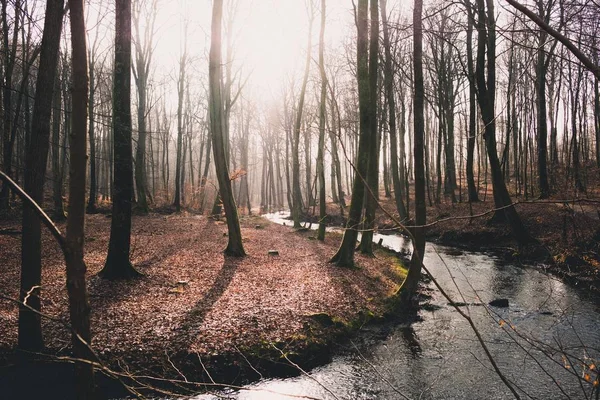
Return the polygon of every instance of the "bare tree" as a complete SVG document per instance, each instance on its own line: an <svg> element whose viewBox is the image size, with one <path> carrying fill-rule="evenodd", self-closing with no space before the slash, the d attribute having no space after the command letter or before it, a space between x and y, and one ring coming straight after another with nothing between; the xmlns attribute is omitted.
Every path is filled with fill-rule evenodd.
<svg viewBox="0 0 600 400"><path fill-rule="evenodd" d="M90 308L86 286L86 265L84 261L84 233L86 182L86 146L89 79L88 75L86 33L84 17L84 0L69 0L71 34L73 78L72 88L73 106L72 131L70 138L69 196L66 238L66 251L65 255L70 317L72 328L72 341L74 357L84 360L94 360L89 346L91 342L90 321ZM94 399L94 371L91 363L79 362L75 364L75 383L77 399Z"/></svg>
<svg viewBox="0 0 600 400"><path fill-rule="evenodd" d="M14 143L14 136L12 128L14 124L12 110L12 98L13 84L12 79L14 71L16 55L18 44L18 39L21 8L21 0L16 0L14 6L14 11L12 41L11 40L8 7L7 0L1 0L1 8L2 18L3 78L2 83L3 129L2 133L3 137L3 170L10 178L11 174ZM8 209L9 205L9 188L7 184L3 184L0 194L0 209ZM18 119L18 113L14 116Z"/></svg>
<svg viewBox="0 0 600 400"><path fill-rule="evenodd" d="M177 110L177 150L176 163L175 186L174 205L178 213L181 210L182 184L184 177L182 173L183 163L183 139L185 126L184 115L184 101L185 89L186 69L188 57L187 48L187 23L184 29L184 46L182 54L179 61L179 74L177 82L178 103Z"/></svg>
<svg viewBox="0 0 600 400"><path fill-rule="evenodd" d="M423 23L422 18L423 4L422 0L415 0L413 12L413 44L414 48L413 55L414 81L414 114L413 118L414 130L414 147L415 197L415 218L416 226L412 232L414 239L412 256L408 273L399 293L400 297L405 303L413 299L417 289L421 274L423 256L425 249L425 243L424 226L426 222L425 177L424 152L425 143L424 98L425 94L423 72Z"/></svg>
<svg viewBox="0 0 600 400"><path fill-rule="evenodd" d="M215 0L213 4L211 31L211 42L209 58L209 94L210 122L216 171L219 184L219 190L223 203L227 220L228 232L228 243L224 254L238 257L245 256L237 210L231 185L226 155L224 109L221 86L222 69L221 64L221 33L223 6L223 0Z"/></svg>
<svg viewBox="0 0 600 400"><path fill-rule="evenodd" d="M43 192L49 145L50 121L53 95L62 27L64 0L57 0L47 4L45 15L40 57L40 62L35 92L31 139L27 150L24 180L24 189L35 202L41 205L43 201ZM21 263L21 273L20 300L36 310L41 310L39 293L41 282L41 224L34 209L29 204L25 204L23 208ZM21 349L37 351L43 347L43 341L39 314L21 305L19 310L18 333L18 344Z"/></svg>
<svg viewBox="0 0 600 400"><path fill-rule="evenodd" d="M407 212L402 197L403 192L399 172L400 168L404 169L403 165L399 166L398 161L398 146L396 120L396 107L394 89L394 71L392 67L392 56L390 40L390 27L388 23L387 8L386 10L387 0L380 0L381 6L381 15L383 26L383 34L385 58L384 67L384 77L385 95L387 98L389 125L389 132L391 152L390 159L393 190L396 207L398 213L401 221L407 219Z"/></svg>
<svg viewBox="0 0 600 400"><path fill-rule="evenodd" d="M323 241L325 238L326 199L325 186L324 155L325 139L326 111L327 89L327 79L325 71L324 52L324 39L326 23L326 0L321 0L321 24L319 40L319 67L321 83L321 87L319 109L319 137L317 163L317 169L319 193L319 225L317 239Z"/></svg>
<svg viewBox="0 0 600 400"><path fill-rule="evenodd" d="M370 0L370 9L369 54L368 77L369 91L368 89L369 98L368 102L369 112L369 135L368 166L366 179L371 192L365 198L365 221L364 225L365 229L361 237L360 248L361 253L369 255L373 255L373 236L375 228L375 212L377 208L377 204L379 191L379 136L377 131L378 127L378 100L379 96L378 89L379 33L379 19L378 0Z"/></svg>
<svg viewBox="0 0 600 400"><path fill-rule="evenodd" d="M342 267L352 267L354 263L354 255L360 221L363 208L365 193L365 180L368 172L370 149L372 138L370 130L372 126L371 119L375 116L371 114L372 109L369 104L371 100L369 74L369 39L368 35L369 17L368 0L359 0L356 11L357 41L357 73L359 104L359 125L360 129L358 149L356 160L356 170L353 183L351 203L348 213L348 218L342 241L338 250L330 261Z"/></svg>
<svg viewBox="0 0 600 400"><path fill-rule="evenodd" d="M147 187L146 154L147 131L146 124L146 119L148 112L147 95L150 72L150 66L152 61L155 30L154 26L157 13L157 0L135 0L133 6L133 15L135 38L135 62L133 65L133 73L138 95L137 125L138 131L138 137L135 162L135 181L137 192L137 208L144 213L148 213L148 204L147 197L149 192ZM140 18L142 15L142 8L145 8L149 15L145 15L146 19L146 25L143 34L140 30Z"/></svg>
<svg viewBox="0 0 600 400"><path fill-rule="evenodd" d="M309 17L309 26L307 52L303 79L297 107L293 129L292 146L291 152L292 154L292 215L294 228L300 228L300 222L301 212L303 207L302 196L300 185L300 172L299 145L306 90L310 68L312 37L312 29L314 16L311 9L311 14ZM310 186L306 190L310 192Z"/></svg>
<svg viewBox="0 0 600 400"><path fill-rule="evenodd" d="M133 184L132 151L132 135L130 93L131 85L131 0L116 0L115 54L113 88L114 173L112 214L110 238L107 258L104 268L98 273L102 277L110 280L132 278L141 275L130 262L131 228Z"/></svg>
<svg viewBox="0 0 600 400"><path fill-rule="evenodd" d="M496 147L495 96L496 74L496 26L493 0L476 0L478 38L476 66L475 72L479 105L484 125L484 137L492 178L494 201L499 214L504 216L510 225L513 235L520 245L530 244L533 240L523 224L512 202L503 177Z"/></svg>

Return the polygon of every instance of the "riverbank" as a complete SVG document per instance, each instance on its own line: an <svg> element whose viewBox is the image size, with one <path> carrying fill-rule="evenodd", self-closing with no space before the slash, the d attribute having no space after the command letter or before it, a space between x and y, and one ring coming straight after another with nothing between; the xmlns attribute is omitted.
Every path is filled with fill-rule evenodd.
<svg viewBox="0 0 600 400"><path fill-rule="evenodd" d="M552 260L541 260L539 249L529 248L519 249L507 224L492 221L494 205L490 194L487 201L472 203L455 203L448 202L427 207L427 225L426 236L429 241L473 251L494 251L508 261L534 264L578 287L600 295L600 201L596 199L583 199L566 203L552 200L544 201L519 202L515 206L530 234L544 246L552 256ZM395 233L400 231L391 219L378 209L376 214L378 230L382 233ZM338 204L329 203L327 208L332 224L339 226L344 223ZM383 207L391 213L396 215L394 199L381 196L380 201Z"/></svg>
<svg viewBox="0 0 600 400"><path fill-rule="evenodd" d="M154 215L133 217L132 262L145 277L134 281L118 282L103 281L95 275L103 266L108 245L110 219L102 214L87 216L86 262L89 270L88 284L92 313L93 346L106 366L130 376L123 379L135 386L158 386L178 391L200 388L189 384L175 385L139 376L152 376L181 381L242 383L265 376L287 375L299 372L292 362L306 369L329 360L331 345L366 322L387 313L390 305L389 299L402 282L405 272L396 256L378 249L375 259L357 255L358 269L340 269L327 262L339 245L340 237L329 233L324 243L314 240L315 232L297 232L257 217L242 217L242 231L247 257L240 259L224 257L222 250L226 244L226 224L205 217L189 215ZM42 381L47 385L26 385L38 369L40 377L50 370L57 371L56 364L39 364L37 369L18 367L19 355L14 352L17 339L17 306L4 301L0 305L0 384L4 391L23 397L23 389L46 395L53 390L62 390L58 382L62 379L69 383L70 376L57 375ZM42 307L45 314L67 320L67 297L64 285L64 266L60 249L45 231L43 241ZM0 282L4 295L18 298L20 246L19 221L1 223L0 247L4 264ZM70 335L63 325L43 318L43 331L47 350L39 358L52 361L55 357L69 356Z"/></svg>

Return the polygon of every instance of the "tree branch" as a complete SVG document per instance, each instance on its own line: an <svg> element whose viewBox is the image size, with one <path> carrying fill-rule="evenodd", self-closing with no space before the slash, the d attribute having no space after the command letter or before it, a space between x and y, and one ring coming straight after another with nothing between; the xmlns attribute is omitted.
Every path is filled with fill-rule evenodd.
<svg viewBox="0 0 600 400"><path fill-rule="evenodd" d="M4 172L0 171L0 179L6 184L21 198L23 202L28 204L34 211L50 231L59 244L64 253L68 251L66 240L58 228L51 219L37 203L16 183L7 175Z"/></svg>
<svg viewBox="0 0 600 400"><path fill-rule="evenodd" d="M535 23L542 29L548 33L570 50L572 54L576 56L586 68L594 74L597 79L600 79L600 67L591 60L578 48L564 35L557 31L526 7L515 0L507 0L508 3L521 12L526 15L529 19Z"/></svg>

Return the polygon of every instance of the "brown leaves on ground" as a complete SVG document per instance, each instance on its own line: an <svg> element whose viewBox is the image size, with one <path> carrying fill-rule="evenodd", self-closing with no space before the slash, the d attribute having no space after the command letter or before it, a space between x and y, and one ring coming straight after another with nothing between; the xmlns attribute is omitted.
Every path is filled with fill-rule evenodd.
<svg viewBox="0 0 600 400"><path fill-rule="evenodd" d="M131 261L145 277L132 281L113 282L103 280L95 275L103 266L108 246L110 219L100 214L87 216L86 262L88 267L88 284L92 314L93 347L101 354L129 358L138 353L160 356L165 354L197 352L201 355L215 355L264 342L282 342L299 335L311 314L322 313L344 320L361 311L381 312L384 307L384 299L397 288L397 268L392 256L381 254L374 258L357 256L360 269L342 269L327 262L336 249L341 238L329 236L324 243L309 239L313 232L297 233L288 228L250 217L243 219L242 230L247 258L226 258L222 252L226 245L226 224L199 216L148 216L133 218ZM64 264L61 251L46 231L43 238L42 308L44 313L68 320ZM6 295L17 298L19 285L20 235L0 235L0 249L3 261L0 286ZM10 352L17 342L17 307L7 302L0 302L0 348ZM43 331L46 344L52 352L60 352L69 347L70 335L60 324L43 319ZM18 228L17 223L5 224L1 228ZM278 256L267 255L271 249L280 251ZM254 229L258 222L265 229Z"/></svg>

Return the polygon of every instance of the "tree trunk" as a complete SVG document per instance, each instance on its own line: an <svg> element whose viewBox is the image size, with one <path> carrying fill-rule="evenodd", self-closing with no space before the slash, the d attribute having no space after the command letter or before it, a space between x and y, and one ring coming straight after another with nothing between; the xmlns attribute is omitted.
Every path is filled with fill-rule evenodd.
<svg viewBox="0 0 600 400"><path fill-rule="evenodd" d="M312 174L311 167L312 163L311 134L311 125L313 124L305 119L303 123L304 123L304 147L305 171L306 193L306 206L307 208L315 205L315 199L313 193Z"/></svg>
<svg viewBox="0 0 600 400"><path fill-rule="evenodd" d="M317 163L316 169L317 169L319 193L319 223L317 239L323 241L325 237L326 200L325 185L324 157L325 139L326 107L326 93L327 85L324 60L324 38L326 23L326 0L321 0L321 26L319 40L319 65L321 84L319 111L319 137Z"/></svg>
<svg viewBox="0 0 600 400"><path fill-rule="evenodd" d="M184 51L180 59L179 64L178 95L177 120L177 148L176 163L175 186L174 205L178 213L181 209L181 194L182 188L181 186L182 176L183 140L183 111L184 91L187 56L187 46L184 44Z"/></svg>
<svg viewBox="0 0 600 400"><path fill-rule="evenodd" d="M476 141L476 86L474 68L472 36L473 36L473 24L474 17L471 8L471 2L465 2L468 14L467 39L467 64L469 80L469 117L467 147L467 156L466 169L468 192L468 198L469 202L479 202L478 192L474 177L474 156Z"/></svg>
<svg viewBox="0 0 600 400"><path fill-rule="evenodd" d="M88 82L86 33L84 18L84 0L69 0L72 52L73 78L72 85L73 111L72 126L70 138L69 197L66 243L68 251L65 258L66 262L67 288L69 300L70 321L73 329L72 336L72 342L74 357L85 360L93 360L93 355L91 351L90 308L86 286L86 266L83 258L84 252L84 233L86 182L86 145L88 101ZM78 399L94 399L94 372L91 364L79 361L75 366L75 381L76 395Z"/></svg>
<svg viewBox="0 0 600 400"><path fill-rule="evenodd" d="M494 107L495 89L495 56L495 18L492 0L487 0L487 15L484 0L477 0L477 9L478 17L477 21L478 37L476 72L476 78L479 104L483 121L485 127L484 136L491 172L495 206L498 210L502 210L510 226L514 237L520 245L531 244L533 240L527 231L513 205L504 181L500 164L497 154L495 132L495 111ZM487 80L485 73L487 55Z"/></svg>
<svg viewBox="0 0 600 400"><path fill-rule="evenodd" d="M7 7L7 0L2 0L2 32L4 64L3 67L3 94L2 98L3 104L3 169L7 176L11 176L13 152L14 139L12 139L13 126L12 105L12 96L13 86L12 77L14 69L18 43L17 38L18 38L21 4L20 0L15 0L14 7L15 10L12 43L10 35ZM3 183L0 193L0 208L5 210L9 208L9 188L7 184Z"/></svg>
<svg viewBox="0 0 600 400"><path fill-rule="evenodd" d="M548 181L547 162L547 124L546 101L546 54L545 45L548 35L546 31L540 30L538 38L536 70L536 91L537 113L537 132L538 138L537 142L538 168L538 182L540 193L540 199L548 198L550 194L550 189ZM543 0L537 0L538 9L541 18L548 22L550 14L550 10L544 11Z"/></svg>
<svg viewBox="0 0 600 400"><path fill-rule="evenodd" d="M340 112L337 101L335 99L335 95L332 89L330 94L331 98L331 104L332 128L329 132L331 147L332 164L334 167L336 177L337 187L337 195L340 206L340 210L342 217L344 214L344 208L346 207L345 198L345 194L343 190L343 185L340 160L337 141L342 139L342 133ZM347 166L346 162L344 166Z"/></svg>
<svg viewBox="0 0 600 400"><path fill-rule="evenodd" d="M228 244L224 254L238 257L245 256L236 205L234 199L228 170L225 140L225 117L223 107L223 101L221 93L221 32L223 0L215 0L213 6L211 32L211 43L209 59L209 91L210 122L213 144L213 151L220 195L222 199L227 219L228 233Z"/></svg>
<svg viewBox="0 0 600 400"><path fill-rule="evenodd" d="M57 0L48 3L46 7L44 27L41 46L40 61L37 79L32 122L32 136L27 150L24 179L24 189L37 204L43 204L43 192L49 144L51 110L62 27L64 0ZM40 297L41 273L41 223L32 207L26 204L23 208L21 262L20 300L24 302L35 310L41 311ZM19 348L30 351L40 351L43 346L40 315L22 306L19 310L18 331L18 344Z"/></svg>
<svg viewBox="0 0 600 400"><path fill-rule="evenodd" d="M409 271L399 293L401 299L405 302L411 302L416 292L420 278L425 247L424 227L426 220L424 150L425 129L424 122L424 88L422 56L422 13L423 5L422 0L415 0L413 15L413 39L414 53L413 57L414 75L414 114L413 118L414 124L414 149L415 195L415 217L416 227L411 231L414 237L413 250Z"/></svg>
<svg viewBox="0 0 600 400"><path fill-rule="evenodd" d="M138 139L136 151L135 174L135 183L137 190L137 209L144 214L148 212L147 192L146 153L146 140L147 135L146 120L146 88L144 83L140 82L138 85L138 111L137 115L138 125ZM145 72L140 71L139 60L138 62L138 75L145 74ZM146 78L138 77L139 81L146 80Z"/></svg>
<svg viewBox="0 0 600 400"><path fill-rule="evenodd" d="M90 188L88 201L86 211L88 213L95 213L97 206L97 175L96 168L97 164L96 155L95 121L94 119L95 107L95 88L94 57L92 54L89 66L89 134L90 156Z"/></svg>
<svg viewBox="0 0 600 400"><path fill-rule="evenodd" d="M379 143L377 131L377 104L378 92L377 88L378 74L379 30L379 19L378 0L370 0L370 14L371 18L370 29L369 58L368 80L369 82L369 109L370 117L369 121L370 125L369 131L370 141L368 167L366 178L371 192L366 194L365 203L365 230L362 235L360 245L360 250L362 254L373 255L373 236L375 228L375 212L377 208L379 188Z"/></svg>
<svg viewBox="0 0 600 400"><path fill-rule="evenodd" d="M130 96L131 82L131 0L116 0L115 53L113 87L113 135L114 171L112 215L108 254L104 267L99 273L100 277L111 280L133 278L141 275L132 265L129 259L130 250L133 182L132 153L132 133Z"/></svg>
<svg viewBox="0 0 600 400"><path fill-rule="evenodd" d="M353 182L351 203L349 208L347 224L340 247L330 261L342 267L354 267L354 255L365 195L365 185L363 180L367 175L370 150L370 146L376 144L371 142L371 127L370 96L368 40L368 25L369 21L368 14L368 0L358 0L356 17L357 35L357 73L359 104L359 139L358 150L355 160L356 171Z"/></svg>
<svg viewBox="0 0 600 400"><path fill-rule="evenodd" d="M298 102L298 107L296 111L296 117L293 130L292 145L292 216L295 229L300 228L300 220L303 206L302 201L302 195L300 185L300 171L299 148L300 133L302 122L303 111L307 82L310 69L311 53L313 16L310 17L309 27L307 51L304 74L300 95Z"/></svg>
<svg viewBox="0 0 600 400"><path fill-rule="evenodd" d="M153 50L154 24L157 12L156 6L156 0L152 0L151 7L151 15L146 17L146 25L143 37L140 32L140 26L141 2L137 1L133 16L135 32L135 68L133 69L135 81L138 93L138 110L137 114L138 126L138 139L136 151L135 176L135 183L137 190L137 209L144 214L148 212L148 185L146 155L147 131L146 123L147 105L147 94L148 82L150 71L150 66Z"/></svg>
<svg viewBox="0 0 600 400"><path fill-rule="evenodd" d="M398 142L396 134L396 112L394 88L393 89L394 76L392 66L392 56L390 47L389 28L387 20L386 0L380 0L381 6L381 15L383 26L383 35L385 56L384 71L384 82L389 112L389 132L391 152L391 171L395 202L397 211L401 221L407 220L407 212L402 197L403 192L402 187L403 183L399 174L400 168L404 169L404 165L399 166L398 153ZM402 142L402 150L405 149Z"/></svg>
<svg viewBox="0 0 600 400"><path fill-rule="evenodd" d="M61 111L61 95L59 74L57 72L55 79L55 83L52 116L52 164L53 186L53 198L54 208L52 216L54 221L64 221L66 217L63 202L63 171L60 164L60 133ZM65 129L65 134L67 133L67 129ZM64 148L63 152L67 150Z"/></svg>
<svg viewBox="0 0 600 400"><path fill-rule="evenodd" d="M595 77L594 82L594 128L596 143L595 142L596 158L596 166L600 169L600 100L599 79Z"/></svg>
<svg viewBox="0 0 600 400"><path fill-rule="evenodd" d="M200 191L200 213L203 213L204 209L205 194L209 170L211 158L212 148L212 138L207 138L206 151L205 161L204 168L201 180Z"/></svg>

